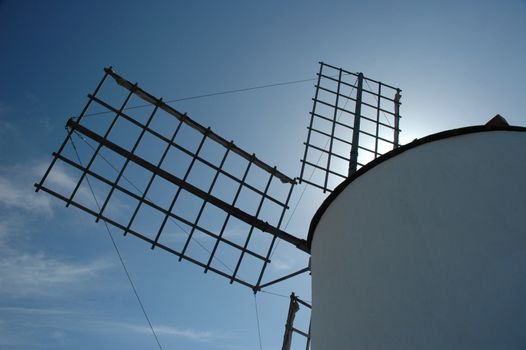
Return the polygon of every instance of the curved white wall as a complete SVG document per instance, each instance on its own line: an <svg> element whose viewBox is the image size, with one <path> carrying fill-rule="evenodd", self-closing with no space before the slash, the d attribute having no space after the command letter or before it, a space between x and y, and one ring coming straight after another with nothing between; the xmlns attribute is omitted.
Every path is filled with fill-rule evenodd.
<svg viewBox="0 0 526 350"><path fill-rule="evenodd" d="M432 142L410 149L376 166L349 184L330 205L317 224L312 244L312 278L313 282L312 345L313 350L338 349L526 349L526 132L493 131L468 134Z"/></svg>

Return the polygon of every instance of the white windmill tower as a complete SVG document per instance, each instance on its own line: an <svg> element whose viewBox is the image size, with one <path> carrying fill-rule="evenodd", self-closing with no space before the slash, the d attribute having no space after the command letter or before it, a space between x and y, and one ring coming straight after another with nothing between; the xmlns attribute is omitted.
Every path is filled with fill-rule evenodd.
<svg viewBox="0 0 526 350"><path fill-rule="evenodd" d="M42 190L122 231L166 251L255 291L311 270L313 283L312 330L299 331L292 323L298 307L312 307L292 294L283 347L288 349L294 332L307 337L307 349L312 341L313 349L440 347L466 347L507 339L511 345L526 344L517 315L525 306L517 300L526 283L517 281L524 262L524 227L519 220L525 208L524 162L525 129L500 124L456 130L434 135L399 148L400 89L321 62L299 179L291 178L175 109L108 69L78 118L67 121L68 134L36 189ZM315 215L306 241L283 230L283 220L293 190L298 180L331 193ZM312 257L312 265L271 281L263 280L277 239L282 239ZM53 181L46 181L57 167L67 167L77 173L77 182L70 188L53 188ZM138 98L150 105L149 113L138 116L127 108L131 98ZM101 87L110 82L126 93L123 99L101 96ZM94 104L113 114L113 118L93 119L84 117ZM242 241L235 241L229 233L234 225L244 225ZM102 200L89 203L81 191L87 187ZM118 200L133 204L126 214L118 209ZM495 327L494 338L485 343L488 327ZM89 147L80 150L73 141L76 136ZM497 285L505 286L511 297L504 302L502 291ZM235 257L230 267L219 256ZM242 271L245 265L250 265L257 273ZM143 182L139 187L130 179L134 176ZM251 206L241 198L249 192ZM200 243L198 236L207 238L207 247ZM111 169L103 169L100 163L108 163ZM208 253L204 256L196 252L200 248ZM185 237L174 241L173 236Z"/></svg>
<svg viewBox="0 0 526 350"><path fill-rule="evenodd" d="M371 162L340 184L319 209L312 221L309 234L313 284L312 341L314 349L364 349L523 349L526 345L524 295L526 291L526 226L524 220L526 208L526 128L511 127L498 115L486 125L463 128L434 134L401 147Z"/></svg>

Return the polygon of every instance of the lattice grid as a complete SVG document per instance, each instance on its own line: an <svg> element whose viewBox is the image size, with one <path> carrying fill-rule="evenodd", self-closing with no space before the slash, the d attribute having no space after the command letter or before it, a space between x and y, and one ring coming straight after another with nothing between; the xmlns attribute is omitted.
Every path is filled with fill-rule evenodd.
<svg viewBox="0 0 526 350"><path fill-rule="evenodd" d="M399 113L401 93L400 89L346 70L320 62L320 66L308 131L300 177L300 181L329 192L360 167L381 155L399 146Z"/></svg>
<svg viewBox="0 0 526 350"><path fill-rule="evenodd" d="M152 249L158 247L204 268L204 272L211 271L257 290L260 285L277 237L299 246L303 242L280 229L295 181L257 158L203 126L118 75L109 68L88 101L79 117L68 120L68 134L41 181L36 187L66 202L119 229L125 234L131 234L149 243ZM133 100L150 105L145 108L134 108ZM96 200L89 195L92 190Z"/></svg>

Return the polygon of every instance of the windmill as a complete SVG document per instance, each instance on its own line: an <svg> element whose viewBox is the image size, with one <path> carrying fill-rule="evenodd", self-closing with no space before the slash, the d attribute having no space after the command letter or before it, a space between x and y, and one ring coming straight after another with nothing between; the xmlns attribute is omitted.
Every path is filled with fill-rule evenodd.
<svg viewBox="0 0 526 350"><path fill-rule="evenodd" d="M486 124L442 132L399 146L400 89L343 69L320 62L300 174L296 179L288 176L140 88L108 68L80 115L67 121L67 135L36 189L46 192L100 220L146 242L153 249L161 249L228 280L248 287L254 292L303 273L312 272L313 306L292 293L283 336L283 349L290 349L294 333L306 337L306 348L325 349L360 348L442 348L489 349L497 348L522 349L526 344L524 337L526 238L522 216L526 209L526 128L508 125L499 115ZM329 194L312 219L306 240L297 232L287 232L283 221L292 193L300 182ZM265 273L278 240L284 241L309 258L309 266L269 281ZM52 180L54 172L66 169L75 173L76 181L66 186ZM294 323L298 310L312 310L311 327L300 329ZM151 108L141 115L127 105L132 98L139 98ZM85 118L87 110L96 105L113 118ZM122 93L102 97L101 87L111 83ZM81 149L74 140L87 145Z"/></svg>
<svg viewBox="0 0 526 350"><path fill-rule="evenodd" d="M145 242L152 249L161 249L202 268L205 273L210 271L249 288L255 293L269 286L310 271L310 266L270 281L264 277L278 239L310 256L310 242L296 233L286 232L283 224L285 214L290 207L290 198L298 184L302 183L329 193L365 165L383 154L399 147L400 89L332 65L320 63L299 177L290 177L212 130L202 125L118 74L112 68L106 68L103 76L78 117L69 119L66 124L67 134L39 183L35 184L36 191L43 191L118 229L125 235L135 236ZM283 348L290 347L293 332L305 336L310 347L310 330L295 329L293 322L299 307L311 309L310 305L292 293L284 338ZM67 169L77 181L64 189L51 180L54 172ZM138 99L149 107L140 113L130 105L132 99ZM93 109L110 114L111 118L87 118ZM127 210L123 210L122 203L126 203Z"/></svg>

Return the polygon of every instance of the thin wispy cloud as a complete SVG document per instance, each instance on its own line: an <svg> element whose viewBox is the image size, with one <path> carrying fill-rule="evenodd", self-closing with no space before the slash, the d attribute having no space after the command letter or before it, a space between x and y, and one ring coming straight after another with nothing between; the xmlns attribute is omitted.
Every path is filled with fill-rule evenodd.
<svg viewBox="0 0 526 350"><path fill-rule="evenodd" d="M294 258L285 256L280 256L282 257L276 257L272 259L272 263L270 265L276 270L280 271L289 270L296 266L297 262Z"/></svg>
<svg viewBox="0 0 526 350"><path fill-rule="evenodd" d="M35 215L39 215L52 216L55 207L62 204L58 199L53 198L47 194L37 193L34 190L33 184L41 179L47 168L47 164L43 162L19 164L9 166L0 166L0 206L9 209L17 209ZM64 169L56 164L46 180L46 184L58 193L69 194L76 185L75 179ZM80 187L76 196L77 200L84 202L89 202L94 200L91 194L86 188Z"/></svg>
<svg viewBox="0 0 526 350"><path fill-rule="evenodd" d="M167 336L186 339L196 341L204 342L208 342L221 337L219 333L210 331L199 330L188 328L179 328L171 326L156 326L154 328L157 335ZM125 327L132 331L139 333L146 334L151 334L151 330L149 327L143 326L125 325Z"/></svg>
<svg viewBox="0 0 526 350"><path fill-rule="evenodd" d="M39 196L35 195L31 188L26 184L25 188L20 182L13 179L2 176L0 178L0 205L10 208L21 209L29 212L50 215L52 214L52 204L49 197Z"/></svg>
<svg viewBox="0 0 526 350"><path fill-rule="evenodd" d="M42 308L19 306L5 306L0 308L0 349L48 349L50 345L50 341L56 340L60 340L66 337L68 331L74 327L78 328L89 312L72 311L64 309L50 308ZM7 323L1 320L9 320ZM72 324L72 328L67 326Z"/></svg>
<svg viewBox="0 0 526 350"><path fill-rule="evenodd" d="M0 184L0 204L6 208L21 209L28 212L39 214L52 215L52 203L49 197L42 196L38 196L31 185L34 180L42 173L44 167L40 164L19 164L7 167L1 167Z"/></svg>
<svg viewBox="0 0 526 350"><path fill-rule="evenodd" d="M47 256L41 253L37 254L33 254L17 252L12 252L0 258L0 295L14 297L37 296L59 296L83 282L87 282L97 277L99 273L108 268L110 264L102 260L97 260L86 263L76 263L62 260Z"/></svg>
<svg viewBox="0 0 526 350"><path fill-rule="evenodd" d="M22 307L16 306L4 306L0 308L0 312L7 313L21 314L32 315L41 315L45 316L50 315L71 315L76 313L70 310L59 309L41 308Z"/></svg>
<svg viewBox="0 0 526 350"><path fill-rule="evenodd" d="M168 337L198 342L209 342L235 340L237 337L234 332L230 330L207 330L184 327L179 327L171 325L154 325L154 329L157 335L161 337ZM151 329L146 325L139 325L130 323L112 322L99 322L98 324L111 329L134 333L138 334L151 335Z"/></svg>
<svg viewBox="0 0 526 350"><path fill-rule="evenodd" d="M95 312L76 309L70 310L59 308L37 308L21 306L0 307L0 313L6 317L11 318L15 317L24 320L32 320L28 322L20 322L14 325L0 322L0 346L15 345L23 347L34 347L30 339L22 334L45 333L46 338L57 336L59 338L64 338L73 333L77 334L82 333L97 337L116 336L125 336L132 339L140 339L146 337L151 337L151 330L148 326L137 323L113 321L102 315ZM179 327L171 325L154 325L155 331L162 341L185 341L199 343L234 341L238 338L233 331L210 330L185 327Z"/></svg>
<svg viewBox="0 0 526 350"><path fill-rule="evenodd" d="M16 209L24 211L28 213L40 215L52 215L54 203L49 196L44 196L36 194L32 185L45 171L45 165L42 163L33 163L29 164L18 164L10 166L4 166L0 167L0 205L6 209ZM58 186L63 187L71 186L73 180L64 173L59 171L54 173L49 180Z"/></svg>
<svg viewBox="0 0 526 350"><path fill-rule="evenodd" d="M30 297L55 296L59 297L76 288L80 288L90 282L97 279L102 273L113 265L104 259L98 258L82 261L67 259L48 254L39 250L35 252L33 247L21 248L21 243L30 238L32 234L42 226L42 221L53 219L54 213L61 202L47 195L40 193L35 193L33 183L46 171L46 165L41 162L36 163L27 163L0 167L0 296L13 298L20 297ZM56 168L48 178L49 183L56 189L72 188L76 183L67 173L60 168ZM89 196L89 193L79 192L79 195Z"/></svg>
<svg viewBox="0 0 526 350"><path fill-rule="evenodd" d="M5 257L13 253L14 249L10 247L10 244L24 240L28 237L28 233L32 231L32 218L25 214L19 211L7 210L3 210L1 203L0 206L0 257Z"/></svg>

